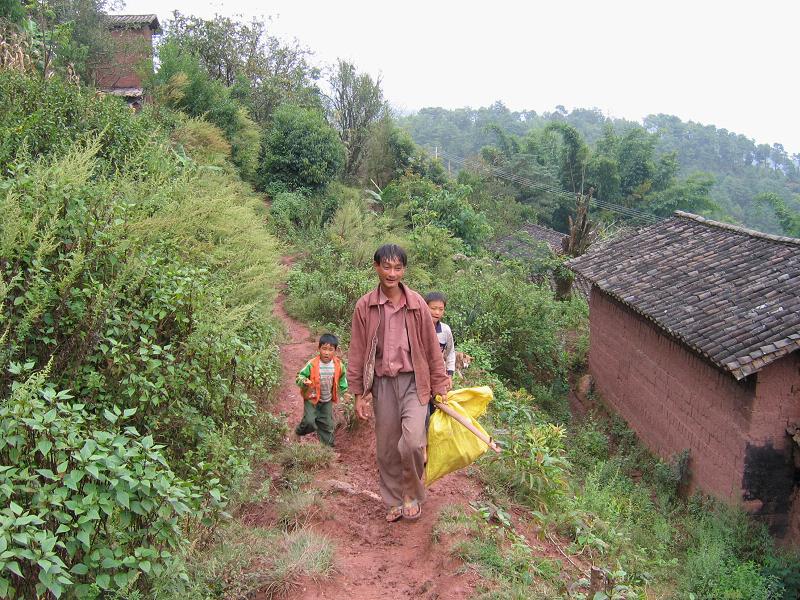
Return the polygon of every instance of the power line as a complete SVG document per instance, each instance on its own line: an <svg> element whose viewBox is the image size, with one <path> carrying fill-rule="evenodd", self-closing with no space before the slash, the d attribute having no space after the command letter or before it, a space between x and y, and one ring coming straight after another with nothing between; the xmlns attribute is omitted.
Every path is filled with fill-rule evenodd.
<svg viewBox="0 0 800 600"><path fill-rule="evenodd" d="M573 198L572 194L544 183L534 181L502 168L482 163L473 165L488 172L498 178L512 182L538 192L545 192L559 196ZM590 204L602 209L617 213L629 218L652 224L661 220L659 217L636 209L619 205L595 198L590 198ZM454 156L436 148L435 154L465 167L470 166L470 160Z"/></svg>

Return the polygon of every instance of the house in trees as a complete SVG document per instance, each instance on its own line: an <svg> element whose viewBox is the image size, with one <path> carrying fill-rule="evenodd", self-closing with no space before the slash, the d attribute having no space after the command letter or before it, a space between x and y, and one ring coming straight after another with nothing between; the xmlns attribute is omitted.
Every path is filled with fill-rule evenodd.
<svg viewBox="0 0 800 600"><path fill-rule="evenodd" d="M139 108L144 99L143 86L143 75L148 69L152 69L153 49L153 36L162 32L157 16L152 14L149 15L106 15L105 20L110 30L112 41L112 49L110 58L96 68L96 87L103 92L124 97L133 108Z"/></svg>
<svg viewBox="0 0 800 600"><path fill-rule="evenodd" d="M490 249L498 254L525 261L540 260L544 258L542 252L549 248L550 252L555 255L562 255L565 250L567 234L549 228L535 223L522 223L515 232L498 238L490 245ZM576 276L571 283L567 280L567 285L571 285L571 292L587 299L590 285L581 276ZM554 291L558 291L558 282L551 277L549 282Z"/></svg>
<svg viewBox="0 0 800 600"><path fill-rule="evenodd" d="M570 261L568 266L591 282L589 366L596 390L609 406L623 416L645 444L664 458L689 450L689 487L738 503L766 520L774 534L800 541L800 311L800 239L771 235L708 220L688 213L676 212L674 216Z"/></svg>

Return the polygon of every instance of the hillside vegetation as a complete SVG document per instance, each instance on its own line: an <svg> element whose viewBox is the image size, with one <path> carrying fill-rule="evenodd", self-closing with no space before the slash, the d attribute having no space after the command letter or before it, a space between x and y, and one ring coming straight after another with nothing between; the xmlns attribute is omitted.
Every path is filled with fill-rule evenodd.
<svg viewBox="0 0 800 600"><path fill-rule="evenodd" d="M0 262L1 334L0 489L4 504L0 596L35 597L48 592L86 598L105 589L124 589L134 580L175 570L175 557L192 536L219 520L230 494L247 474L252 441L260 426L256 401L273 387L279 374L271 306L280 276L277 245L259 217L259 201L233 173L195 163L190 154L176 153L168 135L183 137L209 126L177 115L165 123L150 112L135 116L121 102L63 83L2 71L0 75Z"/></svg>
<svg viewBox="0 0 800 600"><path fill-rule="evenodd" d="M499 102L489 107L477 109L457 109L427 108L399 120L418 144L461 158L481 155L488 163L539 185L559 186L570 193L575 183L594 188L596 198L661 216L678 208L770 232L799 236L797 215L800 210L800 154L789 155L781 144L757 144L743 135L662 114L647 116L641 123L606 117L599 110L577 109L567 112L562 106L551 112L511 111ZM552 135L565 127L574 130L575 151L573 169L582 176L573 181L559 176L560 142ZM542 220L563 231L566 224L562 214L553 215L546 206L557 201L557 195L537 193L536 186L522 185L517 192L521 200L543 207Z"/></svg>

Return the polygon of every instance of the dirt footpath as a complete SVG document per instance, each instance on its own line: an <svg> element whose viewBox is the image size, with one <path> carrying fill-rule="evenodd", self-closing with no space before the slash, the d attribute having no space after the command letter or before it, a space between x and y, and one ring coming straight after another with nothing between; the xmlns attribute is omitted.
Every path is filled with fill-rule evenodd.
<svg viewBox="0 0 800 600"><path fill-rule="evenodd" d="M316 485L324 491L324 507L311 527L329 538L335 544L337 572L334 577L320 584L312 582L303 583L290 597L300 599L390 600L404 598L451 600L469 598L479 579L472 571L463 572L463 564L444 554L445 549L432 543L432 530L441 509L449 505L466 505L480 495L476 483L461 473L456 473L439 480L430 488L421 519L413 522L403 520L392 524L384 522L385 508L378 498L378 476L375 458L375 442L373 424L372 420L350 432L340 427L336 433L337 461L316 476ZM290 428L302 417L302 401L294 382L296 374L316 351L316 344L307 327L286 315L283 297L279 296L274 313L285 323L289 339L281 348L283 379L276 410L288 414Z"/></svg>

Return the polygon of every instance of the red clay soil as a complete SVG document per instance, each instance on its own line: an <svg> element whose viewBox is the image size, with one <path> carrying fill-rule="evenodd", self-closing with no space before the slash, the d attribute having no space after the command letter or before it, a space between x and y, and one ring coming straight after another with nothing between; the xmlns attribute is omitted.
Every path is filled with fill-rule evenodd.
<svg viewBox="0 0 800 600"><path fill-rule="evenodd" d="M432 530L441 509L449 505L466 505L480 495L478 484L461 473L454 473L438 481L430 487L420 520L386 523L384 519L386 508L377 497L378 483L373 420L350 431L340 427L336 433L336 449L338 456L334 464L318 473L316 483L325 490L324 507L310 527L328 537L336 547L336 574L322 583L304 582L288 597L303 600L345 598L349 600L390 600L404 598L418 598L444 600L469 598L480 579L473 571L464 570L462 563L447 555L446 550L432 542ZM283 306L284 296L279 296L274 313L285 323L289 338L281 348L283 379L275 412L287 413L290 427L295 426L302 416L302 401L294 381L296 374L316 351L316 344L307 327L288 316ZM244 519L251 524L269 525L273 511L265 504L248 507ZM351 492L331 490L328 484L333 479L353 488ZM303 443L316 443L312 436L303 437Z"/></svg>

